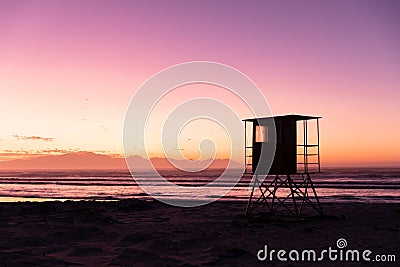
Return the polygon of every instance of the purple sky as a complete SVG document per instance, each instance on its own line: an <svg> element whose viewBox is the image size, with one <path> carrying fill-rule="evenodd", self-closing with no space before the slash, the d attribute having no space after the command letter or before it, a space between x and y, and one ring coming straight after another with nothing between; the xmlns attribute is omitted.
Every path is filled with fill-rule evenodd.
<svg viewBox="0 0 400 267"><path fill-rule="evenodd" d="M400 51L400 1L79 1L0 1L0 124L5 125L0 132L0 145L5 150L35 153L45 149L78 149L95 151L102 150L114 153L122 153L121 135L125 109L137 87L151 75L170 65L195 60L215 61L230 65L242 71L255 81L265 94L274 114L298 113L322 115L323 160L331 164L347 162L357 164L384 163L398 163L400 147L398 116L400 112ZM54 142L27 141L13 138L12 135L52 137ZM98 133L101 126L109 130Z"/></svg>

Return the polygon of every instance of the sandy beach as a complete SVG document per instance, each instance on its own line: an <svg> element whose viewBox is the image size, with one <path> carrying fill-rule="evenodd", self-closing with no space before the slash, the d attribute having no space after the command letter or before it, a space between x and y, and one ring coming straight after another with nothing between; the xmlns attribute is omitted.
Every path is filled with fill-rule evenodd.
<svg viewBox="0 0 400 267"><path fill-rule="evenodd" d="M88 201L0 203L0 261L2 266L36 265L41 266L69 266L73 265L94 266L194 266L210 265L215 266L250 266L254 265L291 266L332 266L357 265L353 262L333 262L328 259L318 262L280 262L276 258L272 261L259 261L256 253L266 245L271 249L300 250L308 249L323 250L330 246L336 248L336 241L340 238L346 239L348 249L370 250L375 254L395 254L398 262L400 239L400 204L330 204L324 203L325 216L309 216L302 218L281 215L267 216L259 215L249 218L244 216L245 202L215 202L209 205L195 208L180 208L168 206L156 201L125 200L109 202ZM360 262L364 265L376 266L378 262ZM379 266L396 266L395 263L386 262Z"/></svg>

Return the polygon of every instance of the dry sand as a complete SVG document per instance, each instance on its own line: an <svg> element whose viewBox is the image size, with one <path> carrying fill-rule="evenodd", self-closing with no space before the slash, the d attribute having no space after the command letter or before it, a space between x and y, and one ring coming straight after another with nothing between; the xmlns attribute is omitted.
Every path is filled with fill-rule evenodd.
<svg viewBox="0 0 400 267"><path fill-rule="evenodd" d="M326 216L309 216L305 218L297 218L281 215L244 217L245 202L215 202L209 205L195 208L183 208L171 207L158 202L147 202L136 200L126 200L115 202L98 202L90 201L82 202L0 203L0 261L3 266L37 265L42 266L69 266L73 265L92 266L196 266L200 265L223 266L335 266L358 265L353 263L323 261L319 263L278 262L276 258L273 262L259 262L255 254L267 244L271 249L310 249L321 250L331 246L336 249L336 240L343 237L347 240L349 249L368 249L380 254L396 254L397 264L384 263L379 266L398 266L400 261L400 204L324 204ZM376 261L366 266L377 266Z"/></svg>

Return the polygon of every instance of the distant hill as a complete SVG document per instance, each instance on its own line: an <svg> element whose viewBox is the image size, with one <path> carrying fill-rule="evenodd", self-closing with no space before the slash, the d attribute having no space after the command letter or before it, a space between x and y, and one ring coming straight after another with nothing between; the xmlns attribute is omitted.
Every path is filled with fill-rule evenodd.
<svg viewBox="0 0 400 267"><path fill-rule="evenodd" d="M124 158L117 158L106 155L103 155L90 152L75 152L61 155L49 155L28 159L18 159L0 162L0 170L60 170L64 169L68 170L72 169L87 170L98 170L102 169L113 170L126 170L127 166ZM191 168L201 166L206 166L211 163L211 159L199 162L198 161L172 160L174 164L184 168ZM166 158L151 158L151 162L157 169L172 170L176 169ZM132 156L126 159L138 169L142 169L144 170L149 168L149 161L139 156ZM213 169L225 169L229 162L229 159L216 159L209 167ZM239 168L242 166L238 163L232 160L232 166L235 168Z"/></svg>
<svg viewBox="0 0 400 267"><path fill-rule="evenodd" d="M96 169L126 169L126 164L124 158L114 158L110 156L97 154L90 152L76 152L60 155L49 155L28 159L17 159L8 161L0 162L0 169L15 170L29 170L34 169L38 170L49 169Z"/></svg>

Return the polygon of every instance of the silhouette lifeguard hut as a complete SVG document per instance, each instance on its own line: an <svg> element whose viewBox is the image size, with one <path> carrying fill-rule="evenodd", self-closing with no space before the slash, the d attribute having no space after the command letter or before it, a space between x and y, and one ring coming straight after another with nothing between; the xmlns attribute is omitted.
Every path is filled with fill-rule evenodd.
<svg viewBox="0 0 400 267"><path fill-rule="evenodd" d="M284 208L292 214L298 216L302 214L305 205L310 206L320 214L324 214L310 175L311 174L320 172L319 125L319 116L292 115L246 119L244 120L245 132L245 159L246 169L245 173L252 174L251 191L246 211L246 215L251 214L256 208L265 207L270 214L280 208ZM274 156L269 158L264 155L275 151Z"/></svg>

